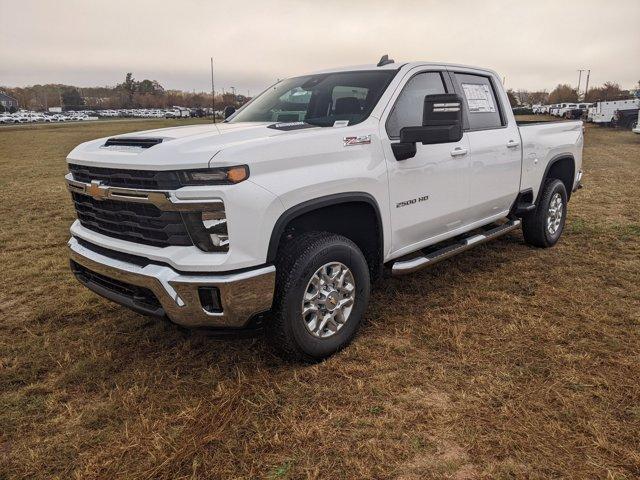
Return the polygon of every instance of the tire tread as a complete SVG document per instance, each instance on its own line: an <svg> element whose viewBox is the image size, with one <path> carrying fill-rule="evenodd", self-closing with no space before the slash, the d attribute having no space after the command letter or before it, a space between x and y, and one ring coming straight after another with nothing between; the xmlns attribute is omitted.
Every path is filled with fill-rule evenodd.
<svg viewBox="0 0 640 480"><path fill-rule="evenodd" d="M278 252L276 263L276 287L272 315L267 330L268 338L281 355L287 359L309 363L321 360L304 352L297 344L287 324L286 311L289 298L294 286L299 279L297 275L311 257L318 254L324 248L337 242L346 243L359 251L355 243L343 236L327 232L314 231L302 234L287 242ZM348 337L336 348L336 352L345 347L353 338Z"/></svg>
<svg viewBox="0 0 640 480"><path fill-rule="evenodd" d="M553 178L549 178L544 183L542 189L542 195L535 211L528 215L522 217L522 227L524 239L529 244L541 248L548 248L552 246L557 242L551 242L546 235L546 218L548 205L555 190L557 185L561 185L565 194L564 198L565 216L567 206L566 197L567 199L566 190L561 180Z"/></svg>

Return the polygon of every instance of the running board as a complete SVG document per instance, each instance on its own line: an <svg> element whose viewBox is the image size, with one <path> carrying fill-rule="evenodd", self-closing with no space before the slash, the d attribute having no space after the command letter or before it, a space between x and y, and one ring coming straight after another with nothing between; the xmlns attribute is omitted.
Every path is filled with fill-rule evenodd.
<svg viewBox="0 0 640 480"><path fill-rule="evenodd" d="M394 263L391 268L391 272L392 276L398 276L412 273L458 254L473 247L494 239L507 233L519 227L522 221L516 219L484 232L484 233L475 235L462 239L458 242L447 246L435 251L412 258L408 260L399 260Z"/></svg>

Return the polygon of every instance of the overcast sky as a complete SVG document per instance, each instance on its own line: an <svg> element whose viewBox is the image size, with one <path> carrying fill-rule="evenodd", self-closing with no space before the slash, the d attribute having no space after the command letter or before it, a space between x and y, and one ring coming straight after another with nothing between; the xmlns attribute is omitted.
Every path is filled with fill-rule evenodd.
<svg viewBox="0 0 640 480"><path fill-rule="evenodd" d="M386 52L397 61L429 60L491 67L506 77L506 86L515 89L551 89L558 83L578 84L578 68L591 68L591 86L611 79L628 88L640 81L640 0L537 0L517 1L487 0L479 1L345 0L281 1L259 0L39 0L0 0L0 85L21 86L42 83L63 83L81 86L114 85L130 70L136 79L156 79L166 88L202 91L210 90L210 57L214 56L216 89L235 86L238 93L256 93L279 78L335 66L374 63Z"/></svg>

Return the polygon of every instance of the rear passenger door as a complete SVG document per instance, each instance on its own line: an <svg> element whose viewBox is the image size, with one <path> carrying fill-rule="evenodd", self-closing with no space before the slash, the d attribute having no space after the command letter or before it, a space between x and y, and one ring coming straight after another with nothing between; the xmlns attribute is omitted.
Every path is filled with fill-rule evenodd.
<svg viewBox="0 0 640 480"><path fill-rule="evenodd" d="M507 214L519 191L521 170L521 150L519 130L512 116L507 116L504 108L508 108L508 100L500 95L502 91L496 83L497 79L485 73L461 70L450 72L457 93L462 97L466 116L465 135L469 140L470 160L469 185L469 207L465 224L475 224L481 222L490 222Z"/></svg>

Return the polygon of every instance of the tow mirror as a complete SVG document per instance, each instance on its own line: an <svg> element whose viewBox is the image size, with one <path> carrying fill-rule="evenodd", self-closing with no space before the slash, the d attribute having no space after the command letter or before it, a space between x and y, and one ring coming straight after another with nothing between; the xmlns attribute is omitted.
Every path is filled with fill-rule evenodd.
<svg viewBox="0 0 640 480"><path fill-rule="evenodd" d="M226 106L224 110L224 117L225 119L229 117L234 114L236 110L235 107L231 106Z"/></svg>
<svg viewBox="0 0 640 480"><path fill-rule="evenodd" d="M434 95L428 95L424 97L423 119L422 126L416 126L404 127L400 129L400 142L391 145L397 161L403 160L414 157L416 153L416 143L428 144L451 143L459 141L463 136L462 123L462 100L457 94L438 94Z"/></svg>

